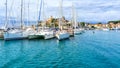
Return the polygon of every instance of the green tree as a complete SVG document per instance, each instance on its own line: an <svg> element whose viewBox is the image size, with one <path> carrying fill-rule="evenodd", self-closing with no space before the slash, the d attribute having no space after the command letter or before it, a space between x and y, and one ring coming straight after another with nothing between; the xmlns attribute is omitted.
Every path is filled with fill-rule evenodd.
<svg viewBox="0 0 120 68"><path fill-rule="evenodd" d="M102 22L98 22L98 24L102 24Z"/></svg>
<svg viewBox="0 0 120 68"><path fill-rule="evenodd" d="M116 20L118 21L108 21L108 25L110 23L114 23L115 24L120 23L120 20Z"/></svg>
<svg viewBox="0 0 120 68"><path fill-rule="evenodd" d="M79 25L81 27L85 27L85 22L80 22Z"/></svg>

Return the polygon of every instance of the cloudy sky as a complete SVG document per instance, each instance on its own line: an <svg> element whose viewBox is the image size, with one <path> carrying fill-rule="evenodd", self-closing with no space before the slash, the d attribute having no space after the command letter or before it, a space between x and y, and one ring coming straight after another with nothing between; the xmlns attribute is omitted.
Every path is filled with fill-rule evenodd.
<svg viewBox="0 0 120 68"><path fill-rule="evenodd" d="M120 20L120 0L63 0L63 14L67 19L71 19L72 7L71 8L72 4L73 3L77 12L77 19L78 21L93 22L105 22L109 20ZM28 4L30 4L29 7L30 5L29 11L30 9L29 13L30 17L28 18L31 20L37 20L38 18L38 14L40 6L40 0L24 0L24 19L27 19L28 17ZM59 1L61 0L44 0L45 4L45 14L46 18L50 17L52 15L54 17L58 17L59 15ZM9 10L8 12L8 16L12 18L20 19L20 0L8 0L8 7L9 5L8 10ZM1 0L0 5L0 18L4 18L5 16L5 0Z"/></svg>

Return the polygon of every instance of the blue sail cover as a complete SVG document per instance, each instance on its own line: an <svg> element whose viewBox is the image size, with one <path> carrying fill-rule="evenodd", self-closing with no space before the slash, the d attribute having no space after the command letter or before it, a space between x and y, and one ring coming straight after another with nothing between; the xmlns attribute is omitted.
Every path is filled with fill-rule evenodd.
<svg viewBox="0 0 120 68"><path fill-rule="evenodd" d="M39 16L38 20L39 22L41 18L41 14L42 4L42 0L41 0L40 5Z"/></svg>

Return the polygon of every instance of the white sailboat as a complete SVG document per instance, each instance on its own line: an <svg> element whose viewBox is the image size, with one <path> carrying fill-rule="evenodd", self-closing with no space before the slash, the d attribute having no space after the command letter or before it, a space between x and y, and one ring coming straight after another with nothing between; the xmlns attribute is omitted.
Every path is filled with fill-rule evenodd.
<svg viewBox="0 0 120 68"><path fill-rule="evenodd" d="M49 39L54 38L54 31L49 29L48 27L48 29L44 29L40 32L43 34L44 34L44 39ZM46 18L45 11L44 0L43 3L43 12L44 24L43 28L47 27L46 26Z"/></svg>
<svg viewBox="0 0 120 68"><path fill-rule="evenodd" d="M28 35L28 39L44 39L43 26L42 29L38 27L37 28L36 32L32 33ZM43 5L43 1L41 0L40 5L39 13L39 17L37 22L39 22L41 18L41 10ZM38 5L37 4L37 6L38 6ZM36 23L36 25L37 25L37 24Z"/></svg>
<svg viewBox="0 0 120 68"><path fill-rule="evenodd" d="M51 38L54 38L54 31L48 29L45 29L46 25L44 25L42 26L42 30L37 31L35 33L29 35L29 37L28 37L29 39L36 39L37 37L38 39L51 39ZM40 8L40 12L39 15L41 15L41 8L43 8L43 13L42 14L43 14L44 22L43 23L46 24L46 22L45 21L47 21L45 20L47 18L45 17L45 11L44 11L44 1L43 0L41 0L41 6L40 7L42 7ZM40 21L40 18L39 18L39 21ZM39 16L40 17L40 16Z"/></svg>
<svg viewBox="0 0 120 68"><path fill-rule="evenodd" d="M74 23L74 34L76 35L84 33L83 32L83 30L79 28L77 28L77 19L76 12L74 6L75 5L72 5L72 9L73 15L72 13L73 17L72 19L74 20L72 20Z"/></svg>
<svg viewBox="0 0 120 68"><path fill-rule="evenodd" d="M57 31L56 36L58 40L61 40L66 39L70 37L70 35L67 31L62 29L62 16L63 18L62 11L63 13L62 8L62 0L60 0L60 12L59 25L59 29L61 30Z"/></svg>
<svg viewBox="0 0 120 68"><path fill-rule="evenodd" d="M28 35L28 39L39 39L44 38L43 34L41 34L41 28L39 28L38 25L35 31L35 32L32 33ZM40 20L41 16L41 12L42 4L42 0L41 0L40 5L39 14L38 18L39 17L37 21L36 19L36 26L37 24ZM40 4L37 4L37 9L39 5ZM36 10L38 11L38 9ZM38 12L37 13L38 16ZM38 1L38 3L39 3L39 2Z"/></svg>
<svg viewBox="0 0 120 68"><path fill-rule="evenodd" d="M54 34L53 30L51 33L50 31L48 32L44 35L44 39L51 39L55 37Z"/></svg>
<svg viewBox="0 0 120 68"><path fill-rule="evenodd" d="M55 37L54 35L54 31L53 30L49 31L51 30L43 30L45 31L41 31L41 33L44 37L44 39L51 39Z"/></svg>
<svg viewBox="0 0 120 68"><path fill-rule="evenodd" d="M63 31L58 31L58 33L56 35L57 39L60 40L66 39L70 37L70 34L66 31L61 30Z"/></svg>
<svg viewBox="0 0 120 68"><path fill-rule="evenodd" d="M101 29L104 31L110 31L110 29L106 28Z"/></svg>
<svg viewBox="0 0 120 68"><path fill-rule="evenodd" d="M54 38L54 32L49 30L43 30L36 32L32 33L27 37L30 39L49 39Z"/></svg>
<svg viewBox="0 0 120 68"><path fill-rule="evenodd" d="M19 29L15 29L17 28L7 30L7 26L8 22L6 22L6 26L5 26L7 31L4 33L4 40L11 40L20 39L24 39L28 37L28 34L33 33L33 30L29 29L23 29L23 0L21 0L21 28ZM6 1L6 10L7 8L7 0ZM7 11L6 12L7 14ZM7 21L7 20L6 19L6 21Z"/></svg>

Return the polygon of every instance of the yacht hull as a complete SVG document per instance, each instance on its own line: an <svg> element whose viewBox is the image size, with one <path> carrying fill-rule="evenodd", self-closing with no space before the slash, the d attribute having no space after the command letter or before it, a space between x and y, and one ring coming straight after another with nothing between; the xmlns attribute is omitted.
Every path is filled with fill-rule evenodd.
<svg viewBox="0 0 120 68"><path fill-rule="evenodd" d="M75 31L74 29L74 34L77 35L84 33L84 30L76 29Z"/></svg>
<svg viewBox="0 0 120 68"><path fill-rule="evenodd" d="M45 34L44 39L49 39L54 38L54 35L52 34L48 34L50 35L46 35Z"/></svg>
<svg viewBox="0 0 120 68"><path fill-rule="evenodd" d="M4 40L10 40L23 39L27 39L27 35L25 35L22 33L6 33L8 32L4 33Z"/></svg>
<svg viewBox="0 0 120 68"><path fill-rule="evenodd" d="M42 35L30 35L29 34L28 39L44 39L44 36Z"/></svg>
<svg viewBox="0 0 120 68"><path fill-rule="evenodd" d="M103 31L109 31L109 29L103 29Z"/></svg>
<svg viewBox="0 0 120 68"><path fill-rule="evenodd" d="M68 33L65 33L61 34L57 34L56 36L58 40L68 39L70 36L70 34Z"/></svg>
<svg viewBox="0 0 120 68"><path fill-rule="evenodd" d="M84 33L81 31L76 32L75 30L74 34L77 35Z"/></svg>

